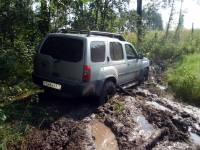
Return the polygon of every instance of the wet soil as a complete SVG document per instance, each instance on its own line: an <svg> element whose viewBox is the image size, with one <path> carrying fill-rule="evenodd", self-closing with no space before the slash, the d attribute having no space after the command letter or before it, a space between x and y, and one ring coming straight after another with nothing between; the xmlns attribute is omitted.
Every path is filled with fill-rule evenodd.
<svg viewBox="0 0 200 150"><path fill-rule="evenodd" d="M34 121L37 123L30 123L30 129L21 145L20 149L39 150L103 150L128 150L137 149L141 150L145 149L164 150L171 150L175 149L179 150L196 150L200 149L200 108L181 103L176 101L173 96L166 92L166 87L150 81L142 85L133 87L120 92L106 103L100 107L91 102L96 100L94 99L81 99L75 100L51 98L46 101L39 102L34 108L43 108L48 115L48 119L44 117ZM40 109L35 110L31 115L40 116Z"/></svg>

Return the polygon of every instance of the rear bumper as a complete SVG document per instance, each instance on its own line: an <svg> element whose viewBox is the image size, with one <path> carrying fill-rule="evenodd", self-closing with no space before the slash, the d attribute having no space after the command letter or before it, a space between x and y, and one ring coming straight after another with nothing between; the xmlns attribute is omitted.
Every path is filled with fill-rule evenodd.
<svg viewBox="0 0 200 150"><path fill-rule="evenodd" d="M93 81L85 83L77 83L69 81L64 81L53 79L49 79L42 77L36 76L33 72L32 77L33 82L42 88L47 90L51 92L53 94L63 97L72 97L72 98L88 96L95 95L100 95L101 90L103 86L103 81ZM61 85L61 90L57 90L52 88L50 88L43 86L43 81L47 81L59 84Z"/></svg>

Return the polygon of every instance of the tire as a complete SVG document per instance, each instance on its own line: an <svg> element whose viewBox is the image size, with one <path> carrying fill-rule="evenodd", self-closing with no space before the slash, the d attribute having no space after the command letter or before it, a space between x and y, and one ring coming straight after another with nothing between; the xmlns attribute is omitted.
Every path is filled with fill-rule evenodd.
<svg viewBox="0 0 200 150"><path fill-rule="evenodd" d="M139 76L139 84L141 84L148 80L149 73L149 69L148 68L144 68L146 69L141 70Z"/></svg>
<svg viewBox="0 0 200 150"><path fill-rule="evenodd" d="M145 71L144 77L144 81L148 81L149 77L149 68L146 68Z"/></svg>
<svg viewBox="0 0 200 150"><path fill-rule="evenodd" d="M101 94L98 98L98 105L102 105L107 102L107 101L115 95L116 91L116 84L114 82L110 81L106 81L103 86Z"/></svg>

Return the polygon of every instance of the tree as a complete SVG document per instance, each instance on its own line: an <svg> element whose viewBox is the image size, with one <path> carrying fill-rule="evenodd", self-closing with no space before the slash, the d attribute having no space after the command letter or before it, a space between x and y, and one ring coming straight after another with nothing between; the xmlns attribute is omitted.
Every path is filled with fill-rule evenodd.
<svg viewBox="0 0 200 150"><path fill-rule="evenodd" d="M152 8L146 8L148 9L144 9L143 14L143 19L144 23L148 30L163 30L163 23L161 15L156 9Z"/></svg>
<svg viewBox="0 0 200 150"><path fill-rule="evenodd" d="M144 6L143 14L143 18L145 26L148 30L163 30L163 23L161 14L159 12L159 7L160 9L162 5L162 1L158 0L160 1L150 1L145 5Z"/></svg>
<svg viewBox="0 0 200 150"><path fill-rule="evenodd" d="M138 16L137 21L137 34L138 42L139 44L142 40L142 0L137 0L137 12Z"/></svg>
<svg viewBox="0 0 200 150"><path fill-rule="evenodd" d="M179 18L177 27L175 33L175 38L178 40L181 38L179 37L180 35L180 33L183 27L184 20L184 16L182 8L183 2L183 0L181 0L181 5L179 13Z"/></svg>
<svg viewBox="0 0 200 150"><path fill-rule="evenodd" d="M168 21L166 30L165 37L167 39L169 34L169 30L171 26L171 24L173 20L174 13L175 9L175 0L170 1L172 0L168 1L169 4L171 8L170 15Z"/></svg>
<svg viewBox="0 0 200 150"><path fill-rule="evenodd" d="M74 14L74 19L71 24L73 28L80 28L84 29L89 27L89 28L93 30L110 31L116 31L119 29L118 26L120 15L120 10L122 10L123 6L129 1L125 0L120 0L122 1L114 0L89 0L91 1L87 1L87 3L81 3L80 1L76 1L76 5L73 6Z"/></svg>
<svg viewBox="0 0 200 150"><path fill-rule="evenodd" d="M49 10L47 6L47 1L45 0L40 0L40 6L41 4L39 18L38 26L40 31L43 36L44 36L49 32L50 26L50 21Z"/></svg>

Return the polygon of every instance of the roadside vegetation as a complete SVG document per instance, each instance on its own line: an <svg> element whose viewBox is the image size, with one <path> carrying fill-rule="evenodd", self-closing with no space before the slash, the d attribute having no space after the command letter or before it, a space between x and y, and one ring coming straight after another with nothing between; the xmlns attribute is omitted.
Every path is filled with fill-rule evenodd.
<svg viewBox="0 0 200 150"><path fill-rule="evenodd" d="M23 141L23 137L29 129L29 125L35 123L34 121L37 117L37 127L42 122L42 118L53 119L42 109L37 111L41 111L40 118L31 114L36 110L40 108L34 103L37 103L37 98L30 103L17 103L18 100L23 100L32 95L41 91L31 81L32 66L33 59L38 46L47 33L51 32L55 32L60 28L64 28L87 29L114 32L122 32L128 41L134 44L138 51L151 59L153 65L157 65L167 72L167 79L171 88L178 98L180 98L186 102L193 102L200 103L200 31L192 29L186 31L183 27L183 15L181 9L177 28L173 31L169 30L172 23L173 10L171 12L167 28L163 30L163 24L161 15L158 10L160 8L169 8L174 9L173 1L160 0L157 2L150 2L143 7L138 3L137 10L127 10L128 0L116 1L118 0L102 1L82 0L74 1L70 0L50 1L45 0L29 1L1 0L0 5L0 149L5 149L11 143L19 143ZM115 109L119 112L123 111L123 105L119 104L115 104ZM143 11L143 15L141 17L141 11Z"/></svg>
<svg viewBox="0 0 200 150"><path fill-rule="evenodd" d="M164 39L165 35L165 32L159 31L151 31L146 34L143 40L142 46L138 47L139 50L152 60L153 64L160 66L163 71L166 72L166 76L169 87L176 96L178 98L185 102L187 102L199 105L200 101L200 54L199 56L200 50L200 30L194 30L193 33L189 30L184 30L179 34L180 38L178 39L175 38L175 32L171 31L168 39ZM124 36L133 43L136 43L136 35L133 33L128 33Z"/></svg>
<svg viewBox="0 0 200 150"><path fill-rule="evenodd" d="M171 85L173 91L176 93L177 97L181 98L185 101L196 103L200 104L200 55L199 53L195 53L193 54L187 55L183 57L183 59L178 62L174 68L169 69L168 73L168 77L169 85Z"/></svg>

